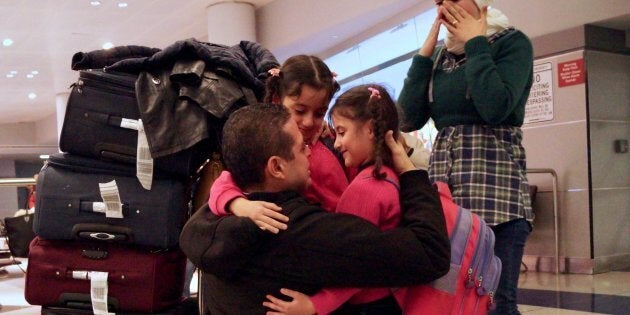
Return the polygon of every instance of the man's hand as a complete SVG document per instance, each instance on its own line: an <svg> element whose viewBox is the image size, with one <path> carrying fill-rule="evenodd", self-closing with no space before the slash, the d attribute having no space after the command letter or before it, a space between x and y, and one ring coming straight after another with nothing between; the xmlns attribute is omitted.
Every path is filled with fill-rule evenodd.
<svg viewBox="0 0 630 315"><path fill-rule="evenodd" d="M399 175L407 171L416 170L412 162L408 156L406 151L402 143L402 140L397 142L393 137L393 131L389 130L385 135L385 141L387 145L392 153L392 158L394 169Z"/></svg>

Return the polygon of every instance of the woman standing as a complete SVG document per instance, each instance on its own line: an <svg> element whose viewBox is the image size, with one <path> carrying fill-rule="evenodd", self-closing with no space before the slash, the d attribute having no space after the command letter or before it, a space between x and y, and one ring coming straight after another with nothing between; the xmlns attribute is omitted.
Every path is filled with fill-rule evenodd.
<svg viewBox="0 0 630 315"><path fill-rule="evenodd" d="M414 57L398 101L403 112L402 131L419 130L431 117L439 131L431 157L429 173L433 181L443 181L449 184L454 199L458 204L479 214L492 228L496 236L495 253L502 261L503 269L496 298L497 303L496 314L519 314L516 301L516 292L524 246L531 229L532 214L526 170L525 151L521 143L525 107L532 81L533 51L531 43L525 34L509 26L508 18L499 11L487 6L491 0L434 0L438 6L438 16L419 54ZM448 32L444 47L436 47L440 25L444 25Z"/></svg>

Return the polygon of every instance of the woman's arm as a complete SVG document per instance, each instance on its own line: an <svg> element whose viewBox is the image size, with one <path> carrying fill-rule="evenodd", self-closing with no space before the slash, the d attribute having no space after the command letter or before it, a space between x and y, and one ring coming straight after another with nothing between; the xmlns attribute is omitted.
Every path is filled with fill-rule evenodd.
<svg viewBox="0 0 630 315"><path fill-rule="evenodd" d="M501 45L493 60L491 47L484 36L475 37L464 44L467 57L466 78L474 104L481 117L489 124L500 124L519 106L524 106L526 97L528 96L531 83L533 67L533 48L528 38L522 32L515 32L503 41L500 40L493 45Z"/></svg>
<svg viewBox="0 0 630 315"><path fill-rule="evenodd" d="M403 87L398 98L397 104L402 111L401 120L401 130L407 132L420 129L428 120L430 116L428 96L429 83L431 75L431 71L433 63L430 58L419 55L415 55L412 60L412 63L408 71L407 76L404 81Z"/></svg>

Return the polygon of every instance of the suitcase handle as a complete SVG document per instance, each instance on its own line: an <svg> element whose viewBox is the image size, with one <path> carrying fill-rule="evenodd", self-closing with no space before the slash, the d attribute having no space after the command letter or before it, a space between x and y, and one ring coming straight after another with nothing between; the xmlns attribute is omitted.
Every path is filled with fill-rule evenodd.
<svg viewBox="0 0 630 315"><path fill-rule="evenodd" d="M83 212L98 213L105 213L104 210L104 204L103 202L81 201L80 200L79 211ZM129 209L129 208L126 204L122 204L123 217L127 217ZM102 208L99 210L95 210L99 208Z"/></svg>
<svg viewBox="0 0 630 315"><path fill-rule="evenodd" d="M75 224L72 229L72 236L76 239L84 239L120 243L133 243L133 233L131 229L127 227L105 224L99 224L83 223L81 224Z"/></svg>
<svg viewBox="0 0 630 315"><path fill-rule="evenodd" d="M91 310L92 308L91 298L90 294L74 293L62 293L59 298L59 304L65 307L81 309L87 309ZM107 298L108 310L115 312L119 306L119 302L117 298L112 297L108 296Z"/></svg>
<svg viewBox="0 0 630 315"><path fill-rule="evenodd" d="M91 111L84 111L83 116L88 120L99 123L105 125L121 128L121 124L123 119L123 117L107 114Z"/></svg>

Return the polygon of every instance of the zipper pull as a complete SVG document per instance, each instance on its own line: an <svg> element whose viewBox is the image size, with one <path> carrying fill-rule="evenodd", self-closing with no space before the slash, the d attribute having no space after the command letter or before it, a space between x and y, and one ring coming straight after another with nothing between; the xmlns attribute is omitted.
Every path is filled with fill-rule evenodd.
<svg viewBox="0 0 630 315"><path fill-rule="evenodd" d="M494 300L494 291L490 291L489 293L488 310L494 310L496 308L496 304Z"/></svg>
<svg viewBox="0 0 630 315"><path fill-rule="evenodd" d="M472 275L473 271L472 268L469 268L467 274L467 278L466 285L465 283L466 288L472 288L474 285L474 280Z"/></svg>
<svg viewBox="0 0 630 315"><path fill-rule="evenodd" d="M84 84L84 81L80 79L79 79L76 84L77 88L77 92L80 93L82 93L82 89Z"/></svg>
<svg viewBox="0 0 630 315"><path fill-rule="evenodd" d="M480 288L482 286L483 276L480 276L478 277L477 288Z"/></svg>

